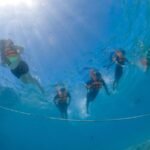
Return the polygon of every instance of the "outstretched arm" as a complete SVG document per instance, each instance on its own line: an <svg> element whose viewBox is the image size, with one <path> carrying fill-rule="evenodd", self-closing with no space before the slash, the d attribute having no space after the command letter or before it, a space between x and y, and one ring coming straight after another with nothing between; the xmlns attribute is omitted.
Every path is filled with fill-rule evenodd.
<svg viewBox="0 0 150 150"><path fill-rule="evenodd" d="M116 58L114 61L115 64L120 66L121 67L125 67L126 65L126 63L131 64L131 62L126 58L124 58L124 62L122 63L120 63Z"/></svg>
<svg viewBox="0 0 150 150"><path fill-rule="evenodd" d="M105 90L108 96L109 94L110 96L110 93L106 84L104 80L102 78L102 82Z"/></svg>
<svg viewBox="0 0 150 150"><path fill-rule="evenodd" d="M68 105L70 105L71 100L71 96L69 92L68 94Z"/></svg>
<svg viewBox="0 0 150 150"><path fill-rule="evenodd" d="M86 82L85 87L88 89L90 89L92 85L90 84L92 84L91 80L90 80Z"/></svg>
<svg viewBox="0 0 150 150"><path fill-rule="evenodd" d="M58 99L57 94L53 99L54 104L57 105L57 97Z"/></svg>

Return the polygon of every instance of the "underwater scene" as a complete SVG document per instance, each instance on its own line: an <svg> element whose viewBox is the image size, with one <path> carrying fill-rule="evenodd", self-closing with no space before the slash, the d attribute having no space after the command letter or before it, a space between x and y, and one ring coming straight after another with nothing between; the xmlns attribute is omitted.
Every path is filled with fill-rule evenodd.
<svg viewBox="0 0 150 150"><path fill-rule="evenodd" d="M150 150L150 0L0 0L0 104L0 150L103 150Z"/></svg>

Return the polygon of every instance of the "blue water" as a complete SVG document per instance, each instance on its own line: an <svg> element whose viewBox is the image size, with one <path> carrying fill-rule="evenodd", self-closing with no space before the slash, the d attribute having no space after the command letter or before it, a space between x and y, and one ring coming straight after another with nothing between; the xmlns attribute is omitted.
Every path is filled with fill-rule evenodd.
<svg viewBox="0 0 150 150"><path fill-rule="evenodd" d="M11 38L16 43L24 46L25 50L22 56L28 63L32 74L38 78L46 91L46 96L41 95L36 88L29 86L23 84L13 76L7 68L0 66L0 106L31 113L36 115L36 117L28 116L13 112L0 109L0 150L28 150L32 149L41 150L78 150L124 150L131 145L140 143L150 138L150 118L147 117L135 120L130 120L114 122L92 123L86 123L66 122L50 120L40 116L48 116L59 117L59 113L52 102L52 98L55 94L53 84L60 82L65 83L70 90L73 98L69 111L69 118L74 119L96 119L125 117L148 113L150 113L149 105L150 95L149 91L150 87L150 80L149 73L145 73L138 65L128 65L125 69L124 75L116 92L110 96L106 95L104 90L102 90L96 100L91 106L91 114L88 118L84 112L84 103L86 92L84 87L84 83L88 78L88 72L82 70L85 66L95 67L100 70L110 89L112 89L113 72L114 68L106 70L103 66L109 63L109 56L113 49L120 47L125 49L129 60L137 64L141 49L141 43L146 47L149 45L150 35L149 23L150 23L150 0L119 0L60 0L35 0L31 6L24 3L16 5L0 6L0 38Z"/></svg>

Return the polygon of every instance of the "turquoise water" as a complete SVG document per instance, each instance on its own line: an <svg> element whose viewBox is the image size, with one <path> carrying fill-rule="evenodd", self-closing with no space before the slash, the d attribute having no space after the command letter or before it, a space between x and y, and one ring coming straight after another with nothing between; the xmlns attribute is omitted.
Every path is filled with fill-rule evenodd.
<svg viewBox="0 0 150 150"><path fill-rule="evenodd" d="M84 119L82 120L92 119L96 120L110 118L116 118L132 116L149 113L150 97L149 91L150 87L150 82L149 73L145 73L138 63L142 46L145 48L149 45L150 0L133 0L135 1L123 0L81 0L37 0L31 5L24 3L16 5L0 5L0 27L1 29L0 38L11 38L16 43L24 46L25 50L22 56L28 63L32 74L39 80L46 90L46 94L42 96L35 87L29 86L23 84L13 76L7 68L0 66L0 106L34 114L36 116L30 116L2 109L0 109L0 146L1 150L28 150L32 149L41 150L57 150L61 149L66 150L123 150L132 145L140 143L150 138L150 118L148 117L132 120L92 123L66 122L48 119L41 116L46 116L59 117L59 113L52 102L52 98L55 94L53 85L58 82L64 82L70 90L73 98L69 111L69 119ZM109 55L114 49L120 47L124 48L130 61L134 62L135 65L129 65L125 67L124 75L120 83L118 90L110 96L106 95L103 89L97 98L91 106L91 115L87 117L85 113L84 103L85 99L86 91L84 87L84 83L88 78L88 72L83 70L84 66L97 67L101 72L108 85L110 90L112 89L113 72L114 68L106 70L103 66L109 63Z"/></svg>

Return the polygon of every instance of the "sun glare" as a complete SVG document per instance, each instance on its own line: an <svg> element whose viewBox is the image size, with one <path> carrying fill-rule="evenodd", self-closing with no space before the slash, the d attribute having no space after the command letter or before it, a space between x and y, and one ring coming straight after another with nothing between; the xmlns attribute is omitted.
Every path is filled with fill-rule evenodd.
<svg viewBox="0 0 150 150"><path fill-rule="evenodd" d="M33 7L34 3L33 4L33 0L0 0L0 7L11 6L17 6L24 5L28 7Z"/></svg>

